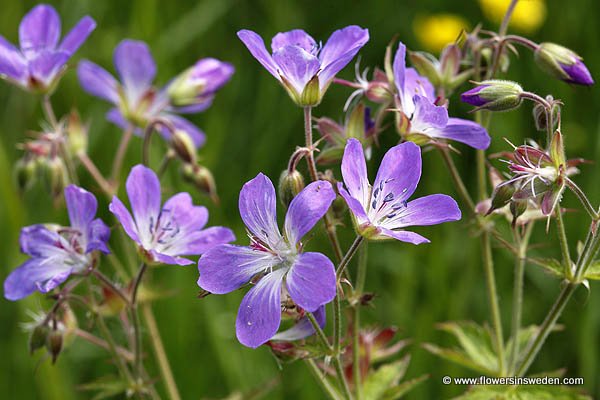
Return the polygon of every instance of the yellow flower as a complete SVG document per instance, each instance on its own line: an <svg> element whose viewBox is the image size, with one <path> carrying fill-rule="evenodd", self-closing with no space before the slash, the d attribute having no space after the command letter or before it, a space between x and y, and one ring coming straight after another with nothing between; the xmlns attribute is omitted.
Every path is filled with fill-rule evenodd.
<svg viewBox="0 0 600 400"><path fill-rule="evenodd" d="M519 0L510 21L509 26L525 33L531 33L537 31L543 23L546 17L547 10L545 0ZM485 16L490 20L500 24L510 3L510 0L479 0L480 6Z"/></svg>
<svg viewBox="0 0 600 400"><path fill-rule="evenodd" d="M423 47L429 52L436 53L442 50L446 45L455 41L463 30L468 30L468 23L462 17L452 14L435 14L426 16L418 16L413 24L413 28L415 35Z"/></svg>

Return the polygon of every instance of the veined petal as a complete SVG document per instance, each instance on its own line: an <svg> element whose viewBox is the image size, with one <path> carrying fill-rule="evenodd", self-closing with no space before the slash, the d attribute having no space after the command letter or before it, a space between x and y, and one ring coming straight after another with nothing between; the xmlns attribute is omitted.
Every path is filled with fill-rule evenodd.
<svg viewBox="0 0 600 400"><path fill-rule="evenodd" d="M60 45L59 50L65 51L71 55L76 52L79 48L85 41L91 33L96 27L96 23L94 19L89 16L86 16L81 19L63 39Z"/></svg>
<svg viewBox="0 0 600 400"><path fill-rule="evenodd" d="M189 259L177 256L174 256L157 251L153 249L148 250L154 261L162 264L173 265L181 265L183 266L193 264L193 261L189 260Z"/></svg>
<svg viewBox="0 0 600 400"><path fill-rule="evenodd" d="M130 106L134 107L147 90L151 88L154 79L156 74L156 65L148 47L145 42L126 39L120 42L115 50L114 57L114 63L123 84L126 98Z"/></svg>
<svg viewBox="0 0 600 400"><path fill-rule="evenodd" d="M21 53L9 42L4 37L0 36L0 75L5 75L13 80L20 81L24 78L27 72L27 64Z"/></svg>
<svg viewBox="0 0 600 400"><path fill-rule="evenodd" d="M425 226L439 224L445 222L460 220L461 214L460 210L456 202L452 197L441 194L434 194L416 199L407 203L406 207L402 210L398 212L396 216L385 220L380 226L390 229L396 229L411 226Z"/></svg>
<svg viewBox="0 0 600 400"><path fill-rule="evenodd" d="M132 216L129 211L121 201L118 197L114 196L109 206L109 210L115 215L121 224L123 228L129 237L137 243L140 244L141 240L138 233L138 228L135 223Z"/></svg>
<svg viewBox="0 0 600 400"><path fill-rule="evenodd" d="M46 87L50 85L57 75L65 65L70 56L68 53L61 51L56 52L52 51L40 50L29 62L29 73L32 78L41 83Z"/></svg>
<svg viewBox="0 0 600 400"><path fill-rule="evenodd" d="M59 39L61 30L61 23L60 18L54 7L42 4L35 7L24 16L19 27L19 38L21 49L26 58L30 58L42 49L51 50L55 49Z"/></svg>
<svg viewBox="0 0 600 400"><path fill-rule="evenodd" d="M267 51L263 39L259 35L252 31L248 30L241 30L236 34L239 38L246 46L254 58L278 80L282 81L277 70L277 66L273 60L272 56Z"/></svg>
<svg viewBox="0 0 600 400"><path fill-rule="evenodd" d="M110 230L108 226L100 219L96 219L91 222L88 228L87 235L87 244L86 253L96 250L98 250L106 254L111 253L107 245L110 235Z"/></svg>
<svg viewBox="0 0 600 400"><path fill-rule="evenodd" d="M315 330L308 317L304 316L292 327L284 331L278 333L270 339L272 340L285 341L293 341L302 339L310 336L314 334ZM313 314L317 322L322 329L325 325L326 321L326 310L325 306L320 306Z"/></svg>
<svg viewBox="0 0 600 400"><path fill-rule="evenodd" d="M369 39L369 31L358 26L352 25L333 32L322 49L319 56L322 70L319 75L320 85L322 89L327 86L337 73L345 67L356 55Z"/></svg>
<svg viewBox="0 0 600 400"><path fill-rule="evenodd" d="M449 118L448 123L446 126L440 129L433 129L427 132L428 136L457 141L466 144L471 147L483 150L489 147L491 139L486 129L480 125L472 121L458 118Z"/></svg>
<svg viewBox="0 0 600 400"><path fill-rule="evenodd" d="M393 62L393 67L394 82L397 90L401 98L403 98L405 81L406 61L405 63L406 53L406 46L401 42L399 42L397 51L396 51Z"/></svg>
<svg viewBox="0 0 600 400"><path fill-rule="evenodd" d="M423 77L413 68L404 68L404 87L403 91L399 93L401 104L401 109L408 117L412 117L416 107L414 99L415 95L418 95L427 99L430 103L434 103L436 99L434 88L427 78Z"/></svg>
<svg viewBox="0 0 600 400"><path fill-rule="evenodd" d="M336 275L334 265L327 257L320 253L308 252L299 255L296 261L292 266L286 276L286 285L289 295L295 303L307 311L312 312L318 309L319 307L332 301L336 294Z"/></svg>
<svg viewBox="0 0 600 400"><path fill-rule="evenodd" d="M137 228L137 231L143 244L147 244L144 239L151 237L161 211L161 192L160 183L157 176L154 171L140 164L133 167L126 181L126 189Z"/></svg>
<svg viewBox="0 0 600 400"><path fill-rule="evenodd" d="M350 210L356 219L357 224L360 225L369 222L368 216L364 206L355 198L348 193L341 182L337 182L339 194L343 197L347 204Z"/></svg>
<svg viewBox="0 0 600 400"><path fill-rule="evenodd" d="M193 71L189 79L194 82L195 81L203 82L203 95L213 93L218 90L230 80L235 70L232 64L213 58L205 58L196 62L196 64L192 67Z"/></svg>
<svg viewBox="0 0 600 400"><path fill-rule="evenodd" d="M205 253L209 250L216 246L229 243L235 241L235 236L232 230L228 228L219 226L214 226L190 234L179 240L174 248L169 251L175 253L182 255L200 255Z"/></svg>
<svg viewBox="0 0 600 400"><path fill-rule="evenodd" d="M422 162L421 159L421 152L419 146L411 142L405 142L393 147L385 154L378 171L372 190L371 203L369 211L377 211L383 202L387 202L391 204L406 201L414 192L420 179Z"/></svg>
<svg viewBox="0 0 600 400"><path fill-rule="evenodd" d="M225 244L214 247L202 255L198 262L198 268L200 275L198 281L198 285L203 289L216 294L221 294L228 293L239 288L250 281L255 275L269 269L279 263L279 259L270 253L250 248L250 247Z"/></svg>
<svg viewBox="0 0 600 400"><path fill-rule="evenodd" d="M64 192L65 196L65 200L70 221L72 227L78 230L83 234L86 234L89 226L96 215L97 207L97 200L93 194L75 185L71 184L66 187Z"/></svg>
<svg viewBox="0 0 600 400"><path fill-rule="evenodd" d="M285 220L285 234L291 246L296 245L314 226L327 212L331 204L335 199L336 195L330 183L326 181L315 181L304 188L298 195L294 197L289 206Z"/></svg>
<svg viewBox="0 0 600 400"><path fill-rule="evenodd" d="M290 83L299 96L309 81L316 75L319 70L320 66L319 60L313 55L299 47L295 46L286 46L277 50L273 55L273 59L277 66L277 71L286 81Z"/></svg>
<svg viewBox="0 0 600 400"><path fill-rule="evenodd" d="M276 333L279 327L281 319L281 292L283 277L286 270L280 269L266 275L246 294L241 303L238 312L236 323L236 332L238 340L244 345L253 348L259 347L273 337Z"/></svg>
<svg viewBox="0 0 600 400"><path fill-rule="evenodd" d="M240 192L239 207L241 217L249 231L261 241L275 250L280 248L283 244L283 239L277 225L276 214L276 200L275 189L270 179L260 172L256 177L244 184Z"/></svg>
<svg viewBox="0 0 600 400"><path fill-rule="evenodd" d="M341 171L345 186L352 197L359 201L365 211L369 206L370 190L365 157L362 145L357 139L352 138L348 140L345 148L341 166Z"/></svg>
<svg viewBox="0 0 600 400"><path fill-rule="evenodd" d="M416 233L410 231L402 230L396 230L396 231L380 227L379 226L380 236L384 236L389 238L398 240L404 242L411 243L417 245L425 243L431 243L428 239ZM381 239L381 237L378 238Z"/></svg>
<svg viewBox="0 0 600 400"><path fill-rule="evenodd" d="M413 96L413 101L415 105L415 109L411 121L411 130L420 133L427 133L431 129L443 129L448 123L448 112L446 108L442 106L438 106L434 104L428 99L419 95Z"/></svg>
<svg viewBox="0 0 600 400"><path fill-rule="evenodd" d="M55 259L34 258L27 261L19 267L11 272L4 282L4 297L9 300L15 301L23 298L33 293L34 291L39 290L45 293L51 290L67 279L71 272L71 268Z"/></svg>
<svg viewBox="0 0 600 400"><path fill-rule="evenodd" d="M24 253L34 257L48 258L60 255L66 256L66 252L61 244L64 239L56 232L47 228L43 225L39 224L22 228L20 233L19 242L21 251Z"/></svg>
<svg viewBox="0 0 600 400"><path fill-rule="evenodd" d="M118 83L113 76L104 69L96 64L86 60L83 60L78 63L77 73L80 83L83 89L90 94L108 101L114 104L118 104L119 100L118 89Z"/></svg>
<svg viewBox="0 0 600 400"><path fill-rule="evenodd" d="M164 205L162 211L163 214L169 214L166 217L172 220L182 234L187 234L198 231L204 227L208 220L208 210L203 206L194 206L190 193L182 192L174 195L167 200Z"/></svg>
<svg viewBox="0 0 600 400"><path fill-rule="evenodd" d="M299 29L295 29L285 32L280 32L273 37L271 44L272 52L274 53L281 48L288 46L296 46L302 48L307 52L314 55L318 49L318 46L313 38L303 30Z"/></svg>

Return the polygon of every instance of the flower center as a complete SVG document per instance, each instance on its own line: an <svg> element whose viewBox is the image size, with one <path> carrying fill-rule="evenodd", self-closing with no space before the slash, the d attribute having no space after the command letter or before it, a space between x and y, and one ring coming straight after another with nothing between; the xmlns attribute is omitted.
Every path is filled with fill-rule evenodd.
<svg viewBox="0 0 600 400"><path fill-rule="evenodd" d="M378 186L372 190L370 206L368 213L369 219L374 223L378 225L388 220L396 220L400 219L407 208L407 202L404 195L408 190L408 187L401 190L400 194L396 194L390 189L388 184L394 181L394 178L389 178L381 181Z"/></svg>

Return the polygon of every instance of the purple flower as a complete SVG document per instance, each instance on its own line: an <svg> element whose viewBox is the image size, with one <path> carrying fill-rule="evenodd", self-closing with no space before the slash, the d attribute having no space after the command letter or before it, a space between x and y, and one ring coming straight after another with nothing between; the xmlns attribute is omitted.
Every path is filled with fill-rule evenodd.
<svg viewBox="0 0 600 400"><path fill-rule="evenodd" d="M492 111L507 111L519 107L523 100L523 90L521 86L515 82L504 80L486 80L477 84L477 86L461 94L461 100L466 103L476 106L476 109L486 109Z"/></svg>
<svg viewBox="0 0 600 400"><path fill-rule="evenodd" d="M350 62L369 39L368 30L352 25L336 31L332 34L324 46L319 44L309 35L305 31L298 29L280 33L274 36L271 43L272 55L266 50L263 39L253 31L247 30L238 31L238 36L243 42L251 53L276 79L280 81L291 97L300 106L313 106L319 103L336 74Z"/></svg>
<svg viewBox="0 0 600 400"><path fill-rule="evenodd" d="M178 76L168 85L167 90L172 105L178 107L176 112L185 113L192 113L204 111L211 105L216 92L230 80L235 70L231 64L223 62L213 58L206 58L200 60L193 66L189 68Z"/></svg>
<svg viewBox="0 0 600 400"><path fill-rule="evenodd" d="M129 198L133 216L119 199L115 196L109 206L110 211L116 216L128 236L137 243L151 262L170 264L187 265L193 262L181 256L202 254L214 246L235 240L235 236L230 229L222 227L212 227L203 229L208 219L208 211L204 206L193 206L191 196L187 193L179 193L171 197L161 207L161 191L159 179L152 170L142 165L133 167L126 181L126 190Z"/></svg>
<svg viewBox="0 0 600 400"><path fill-rule="evenodd" d="M198 264L200 275L198 285L203 289L216 294L224 294L237 289L250 282L255 283L240 305L236 323L237 339L246 346L256 348L275 336L280 325L282 301L289 297L299 307L309 312L315 312L334 298L336 293L336 280L334 267L331 261L321 253L302 252L301 240L326 213L336 196L331 184L325 181L317 181L310 184L293 199L286 214L283 236L279 230L276 218L276 198L273 184L266 175L260 174L242 187L239 202L240 214L249 232L251 240L250 246L223 245L215 247L201 257ZM303 323L296 329L302 336L308 334ZM296 337L298 332L294 331L292 336Z"/></svg>
<svg viewBox="0 0 600 400"><path fill-rule="evenodd" d="M401 115L401 125L403 133L410 139L410 135L424 136L432 140L439 139L447 139L464 143L476 149L486 149L489 145L491 140L487 132L482 126L471 121L458 118L450 118L446 107L435 105L436 98L433 86L428 79L422 76L413 68L405 68L406 46L400 42L393 63L393 71L395 83L398 94L397 100Z"/></svg>
<svg viewBox="0 0 600 400"><path fill-rule="evenodd" d="M424 226L459 220L461 213L455 200L444 194L435 194L407 201L416 189L421 173L421 154L419 146L411 142L406 142L391 148L385 155L382 161L373 186L369 184L364 154L360 141L351 138L347 144L342 162L342 172L344 183L338 183L338 191L345 200L352 213L358 232L365 237L376 240L393 238L401 241L417 244L429 242L429 240L413 232L403 229L412 226Z"/></svg>
<svg viewBox="0 0 600 400"><path fill-rule="evenodd" d="M555 77L568 83L590 86L595 83L589 71L583 62L581 57L571 50L558 44L545 42L540 44L534 53L534 58L538 65L546 72Z"/></svg>
<svg viewBox="0 0 600 400"><path fill-rule="evenodd" d="M187 133L197 148L203 145L205 138L204 133L189 121L174 113L193 113L203 111L211 104L212 96L218 87L214 87L211 93L207 93L204 99L197 104L192 104L182 108L175 107L171 102L169 94L169 85L162 89L158 89L152 85L156 74L156 65L148 47L144 42L126 39L119 43L114 52L114 63L120 79L120 83L107 71L94 63L84 60L79 63L78 74L80 82L84 90L93 95L108 101L117 106L108 112L107 119L123 129L133 126L138 127L135 131L138 135L142 135L142 130L151 120L160 119L168 121L177 129ZM160 129L161 133L165 139L170 140L171 132L167 129ZM213 79L214 75L209 74L204 78ZM221 77L218 86L224 84Z"/></svg>
<svg viewBox="0 0 600 400"><path fill-rule="evenodd" d="M54 86L64 69L66 62L83 43L96 26L95 20L88 16L83 17L72 30L59 42L61 31L61 23L59 15L51 5L37 5L24 16L19 27L19 35L20 49L18 49L0 35L0 76L27 90L46 92Z"/></svg>
<svg viewBox="0 0 600 400"><path fill-rule="evenodd" d="M97 201L93 194L74 185L70 185L65 188L65 198L71 226L63 227L56 225L34 225L23 228L20 237L20 243L21 251L32 257L8 275L4 283L4 296L9 300L17 300L25 297L37 290L42 293L46 293L58 286L67 279L70 274L84 271L92 265L91 251L99 250L105 253L109 252L107 244L110 234L109 228L99 219L94 219L97 209Z"/></svg>

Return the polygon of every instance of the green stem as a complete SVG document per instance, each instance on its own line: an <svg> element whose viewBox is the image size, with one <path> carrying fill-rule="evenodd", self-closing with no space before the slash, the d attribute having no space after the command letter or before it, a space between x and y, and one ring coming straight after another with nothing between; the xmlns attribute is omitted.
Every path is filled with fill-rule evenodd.
<svg viewBox="0 0 600 400"><path fill-rule="evenodd" d="M345 269L363 242L365 237L358 235L357 236L349 249L341 261L336 271L336 275L338 280L338 282L341 277Z"/></svg>
<svg viewBox="0 0 600 400"><path fill-rule="evenodd" d="M483 260L490 310L492 314L492 321L494 332L495 347L498 359L498 372L501 377L505 374L505 361L504 342L501 318L496 286L493 261L490 237L488 232L484 231L482 234L481 238L483 253Z"/></svg>
<svg viewBox="0 0 600 400"><path fill-rule="evenodd" d="M511 335L513 345L509 362L509 370L513 372L518 360L519 348L519 333L521 328L522 310L524 272L529 240L534 224L533 222L527 225L525 233L522 238L516 228L514 232L515 240L515 245L518 250L515 260L514 282L513 295L512 318L512 330Z"/></svg>
<svg viewBox="0 0 600 400"><path fill-rule="evenodd" d="M311 323L316 333L318 338L324 347L326 348L327 352L331 352L332 351L332 347L327 338L327 337L314 316L313 313L307 313L306 315L309 320Z"/></svg>
<svg viewBox="0 0 600 400"><path fill-rule="evenodd" d="M131 139L133 135L133 127L129 126L124 132L121 138L113 164L111 170L111 180L115 185L119 180L121 171L126 153Z"/></svg>
<svg viewBox="0 0 600 400"><path fill-rule="evenodd" d="M91 273L97 278L112 291L124 300L127 305L129 303L129 299L127 295L119 288L107 277L98 270L94 269Z"/></svg>
<svg viewBox="0 0 600 400"><path fill-rule="evenodd" d="M81 163L86 169L89 173L94 179L104 193L110 198L116 193L112 185L106 180L93 161L85 153L81 153L77 155L77 156Z"/></svg>
<svg viewBox="0 0 600 400"><path fill-rule="evenodd" d="M150 340L154 350L155 356L170 399L175 400L180 400L181 398L164 347L158 327L150 304L145 304L141 307L149 334Z"/></svg>
<svg viewBox="0 0 600 400"><path fill-rule="evenodd" d="M130 304L130 310L132 319L134 334L134 345L135 363L138 379L142 376L143 371L142 354L142 340L141 323L137 308L137 295L144 273L147 269L147 265L144 261L140 267L132 288L132 294Z"/></svg>
<svg viewBox="0 0 600 400"><path fill-rule="evenodd" d="M527 371L539 352L549 334L553 329L564 308L577 287L579 285L572 283L566 283L542 324L538 333L534 339L527 348L526 355L516 371L516 376L523 376Z"/></svg>
<svg viewBox="0 0 600 400"><path fill-rule="evenodd" d="M556 223L559 242L561 251L563 266L565 277L570 280L573 277L572 264L565 228L561 209L557 206L555 214L556 214Z"/></svg>
<svg viewBox="0 0 600 400"><path fill-rule="evenodd" d="M357 298L353 308L353 351L353 376L355 396L356 400L360 400L362 397L361 389L362 389L360 362L360 306L361 308L360 298L363 293L366 278L367 260L367 242L360 248L358 258L358 265L354 295Z"/></svg>
<svg viewBox="0 0 600 400"><path fill-rule="evenodd" d="M315 362L311 359L306 359L304 360L307 365L313 376L320 385L323 390L327 393L332 400L340 400L342 399L337 391L331 384L327 378L318 367Z"/></svg>
<svg viewBox="0 0 600 400"><path fill-rule="evenodd" d="M600 219L600 216L591 203L583 191L570 179L566 177L565 181L566 185L577 197L589 215L592 220L596 221Z"/></svg>
<svg viewBox="0 0 600 400"><path fill-rule="evenodd" d="M475 205L465 185L447 148L440 148L440 152L453 180L457 190L459 194L468 208L470 213L475 213Z"/></svg>
<svg viewBox="0 0 600 400"><path fill-rule="evenodd" d="M112 353L110 345L107 341L100 338L96 336L91 333L78 328L74 329L74 334L78 337L88 342L106 350ZM117 346L115 350L119 356L124 358L127 361L133 362L134 356L131 352L126 349Z"/></svg>
<svg viewBox="0 0 600 400"><path fill-rule="evenodd" d="M518 2L518 0L512 0L507 9L503 18L499 31L499 36L503 36L506 34L511 17Z"/></svg>

